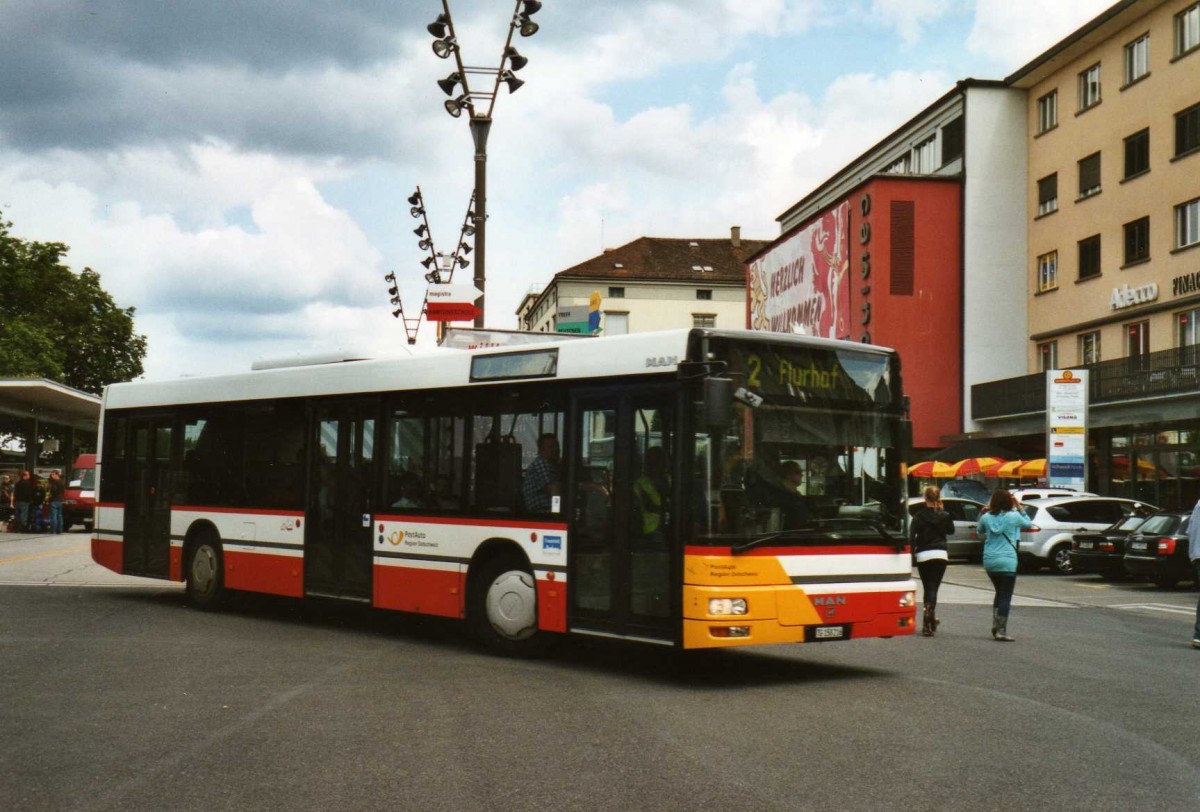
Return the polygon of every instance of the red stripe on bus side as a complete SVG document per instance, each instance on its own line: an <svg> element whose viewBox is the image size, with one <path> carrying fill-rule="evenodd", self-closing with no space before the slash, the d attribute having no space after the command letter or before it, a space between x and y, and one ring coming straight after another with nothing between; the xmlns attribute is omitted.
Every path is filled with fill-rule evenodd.
<svg viewBox="0 0 1200 812"><path fill-rule="evenodd" d="M380 608L456 618L464 617L463 604L464 576L456 571L422 569L406 567L374 566L374 605Z"/></svg>
<svg viewBox="0 0 1200 812"><path fill-rule="evenodd" d="M225 582L228 588L294 597L303 597L303 558L236 551L227 548L224 552Z"/></svg>
<svg viewBox="0 0 1200 812"><path fill-rule="evenodd" d="M94 538L91 541L91 557L94 562L116 573L123 573L123 542Z"/></svg>
<svg viewBox="0 0 1200 812"><path fill-rule="evenodd" d="M566 531L567 527L566 523L540 522L521 520L481 519L477 518L433 516L427 516L408 514L383 514L374 516L377 521L387 521L483 527L517 528L524 529Z"/></svg>
<svg viewBox="0 0 1200 812"><path fill-rule="evenodd" d="M193 506L171 505L171 511L185 511L205 513L216 513L250 515L267 515L276 516L305 517L305 511L269 509L241 508L234 508L203 506Z"/></svg>

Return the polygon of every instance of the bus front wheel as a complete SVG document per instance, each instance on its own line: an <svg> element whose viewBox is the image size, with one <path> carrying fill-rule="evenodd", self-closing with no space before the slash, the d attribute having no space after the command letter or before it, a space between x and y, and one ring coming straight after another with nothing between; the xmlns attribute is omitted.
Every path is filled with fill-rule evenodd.
<svg viewBox="0 0 1200 812"><path fill-rule="evenodd" d="M196 607L208 610L218 608L223 601L225 594L222 553L220 544L210 532L199 538L191 548L191 552L187 564L186 592L189 599Z"/></svg>
<svg viewBox="0 0 1200 812"><path fill-rule="evenodd" d="M473 592L470 616L474 632L489 649L507 656L528 656L541 650L544 634L539 633L537 625L537 606L536 583L532 574L521 564L511 559L498 559L485 565Z"/></svg>

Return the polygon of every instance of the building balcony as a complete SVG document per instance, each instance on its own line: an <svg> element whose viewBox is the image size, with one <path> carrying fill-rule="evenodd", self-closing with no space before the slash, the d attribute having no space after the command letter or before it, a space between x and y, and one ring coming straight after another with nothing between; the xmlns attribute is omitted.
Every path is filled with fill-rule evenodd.
<svg viewBox="0 0 1200 812"><path fill-rule="evenodd" d="M1200 346L1187 346L1136 356L1074 367L1089 372L1089 397L1091 406L1190 395L1200 395ZM1044 372L988 382L971 386L971 409L973 420L1009 417L1044 412L1046 407L1046 385Z"/></svg>

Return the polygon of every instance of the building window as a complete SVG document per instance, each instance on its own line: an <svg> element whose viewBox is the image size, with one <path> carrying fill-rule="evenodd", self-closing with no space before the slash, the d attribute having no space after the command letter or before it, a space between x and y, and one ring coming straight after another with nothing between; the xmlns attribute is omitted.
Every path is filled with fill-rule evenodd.
<svg viewBox="0 0 1200 812"><path fill-rule="evenodd" d="M1200 243L1200 198L1175 206L1176 220L1176 248L1183 248Z"/></svg>
<svg viewBox="0 0 1200 812"><path fill-rule="evenodd" d="M1038 278L1038 288L1039 292L1043 292L1057 288L1057 251L1054 251L1041 255L1037 258Z"/></svg>
<svg viewBox="0 0 1200 812"><path fill-rule="evenodd" d="M1149 73L1148 62L1148 52L1149 34L1145 34L1139 38L1127 44L1124 49L1124 85L1130 85Z"/></svg>
<svg viewBox="0 0 1200 812"><path fill-rule="evenodd" d="M1079 101L1078 110L1083 111L1096 105L1101 101L1100 64L1097 63L1079 74Z"/></svg>
<svg viewBox="0 0 1200 812"><path fill-rule="evenodd" d="M1127 326L1127 354L1130 358L1148 354L1149 350L1149 321L1141 321Z"/></svg>
<svg viewBox="0 0 1200 812"><path fill-rule="evenodd" d="M1177 346L1182 347L1191 347L1200 345L1200 308L1179 313L1178 319Z"/></svg>
<svg viewBox="0 0 1200 812"><path fill-rule="evenodd" d="M1150 259L1149 246L1150 222L1149 217L1144 217L1124 225L1124 241L1125 245L1124 258L1125 265Z"/></svg>
<svg viewBox="0 0 1200 812"><path fill-rule="evenodd" d="M1079 199L1089 197L1101 191L1100 171L1101 167L1101 154L1097 151L1078 162L1079 184Z"/></svg>
<svg viewBox="0 0 1200 812"><path fill-rule="evenodd" d="M1038 133L1040 134L1056 127L1058 123L1057 100L1057 90L1053 90L1045 95L1038 99Z"/></svg>
<svg viewBox="0 0 1200 812"><path fill-rule="evenodd" d="M1149 128L1140 131L1124 139L1125 155L1124 178L1129 178L1149 170Z"/></svg>
<svg viewBox="0 0 1200 812"><path fill-rule="evenodd" d="M1187 153L1200 149L1200 103L1175 115L1176 131L1175 157L1179 157Z"/></svg>
<svg viewBox="0 0 1200 812"><path fill-rule="evenodd" d="M1038 181L1038 216L1041 216L1058 210L1057 197L1057 172Z"/></svg>
<svg viewBox="0 0 1200 812"><path fill-rule="evenodd" d="M608 298L625 298L625 287L608 287Z"/></svg>
<svg viewBox="0 0 1200 812"><path fill-rule="evenodd" d="M941 128L941 163L943 167L962 157L964 152L964 117L960 116Z"/></svg>
<svg viewBox="0 0 1200 812"><path fill-rule="evenodd" d="M1040 371L1044 371L1057 369L1057 355L1058 341L1050 341L1038 345Z"/></svg>
<svg viewBox="0 0 1200 812"><path fill-rule="evenodd" d="M702 328L716 328L716 314L708 314L692 313L693 323L693 327Z"/></svg>
<svg viewBox="0 0 1200 812"><path fill-rule="evenodd" d="M907 152L885 170L885 174L905 174L909 173L910 156Z"/></svg>
<svg viewBox="0 0 1200 812"><path fill-rule="evenodd" d="M1100 334L1098 330L1080 335L1079 340L1079 355L1080 363L1086 365L1094 364L1100 362Z"/></svg>
<svg viewBox="0 0 1200 812"><path fill-rule="evenodd" d="M606 312L604 316L603 335L623 335L628 334L629 330L628 312Z"/></svg>
<svg viewBox="0 0 1200 812"><path fill-rule="evenodd" d="M712 289L696 289L696 300L712 300Z"/></svg>
<svg viewBox="0 0 1200 812"><path fill-rule="evenodd" d="M1078 258L1079 262L1078 277L1081 280L1092 278L1100 275L1101 271L1100 255L1101 243L1100 235L1095 235L1078 242Z"/></svg>
<svg viewBox="0 0 1200 812"><path fill-rule="evenodd" d="M1200 2L1189 7L1175 16L1175 57L1181 56L1193 50L1200 46Z"/></svg>
<svg viewBox="0 0 1200 812"><path fill-rule="evenodd" d="M913 148L912 174L927 174L933 172L938 166L936 137L932 136L917 145Z"/></svg>

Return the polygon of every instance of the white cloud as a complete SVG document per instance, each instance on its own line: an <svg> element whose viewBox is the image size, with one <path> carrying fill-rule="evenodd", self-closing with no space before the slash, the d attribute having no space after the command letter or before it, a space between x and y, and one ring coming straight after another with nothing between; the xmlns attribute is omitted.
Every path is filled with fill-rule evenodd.
<svg viewBox="0 0 1200 812"><path fill-rule="evenodd" d="M975 22L967 41L968 51L988 57L1007 67L1008 72L1014 71L1096 16L1112 4L1112 0L1057 0L1051 3L1044 0L975 0Z"/></svg>
<svg viewBox="0 0 1200 812"><path fill-rule="evenodd" d="M913 45L918 42L925 27L953 11L958 4L957 0L872 0L871 15L886 26L893 27L907 45Z"/></svg>

